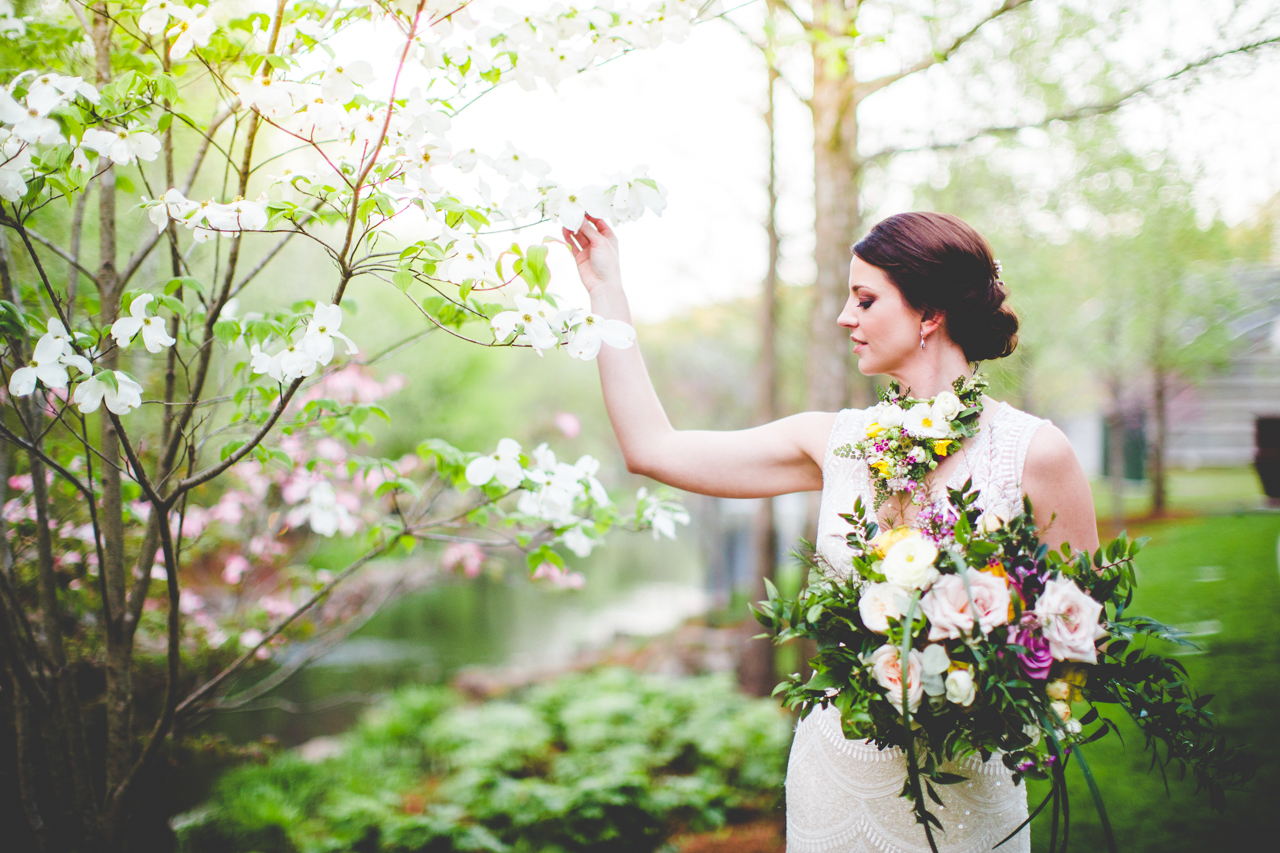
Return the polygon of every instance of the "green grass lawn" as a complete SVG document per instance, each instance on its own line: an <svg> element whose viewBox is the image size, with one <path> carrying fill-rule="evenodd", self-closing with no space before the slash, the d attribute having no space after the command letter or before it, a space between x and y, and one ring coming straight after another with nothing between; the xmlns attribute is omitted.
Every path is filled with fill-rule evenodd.
<svg viewBox="0 0 1280 853"><path fill-rule="evenodd" d="M1171 469L1168 478L1168 506L1174 512L1217 512L1253 509L1261 505L1264 495L1256 472L1251 466L1234 468L1202 468L1194 470ZM1131 518L1149 514L1151 503L1151 481L1125 483L1123 499L1125 514ZM1104 479L1095 479L1091 483L1097 513L1100 521L1106 522L1112 515L1112 492L1110 482Z"/></svg>
<svg viewBox="0 0 1280 853"><path fill-rule="evenodd" d="M1120 723L1125 745L1113 736L1086 748L1086 756L1100 786L1120 851L1248 851L1277 849L1275 824L1280 807L1280 578L1277 545L1280 534L1280 513L1242 513L1152 524L1129 533L1154 537L1138 559L1140 588L1132 611L1192 630L1203 650L1181 657L1199 691L1217 696L1211 704L1228 739L1254 750L1263 767L1246 789L1228 794L1228 811L1221 816L1210 809L1205 796L1194 794L1194 782L1169 778L1171 796L1166 794L1159 770L1147 773L1150 760L1137 731L1122 712L1102 706L1103 713ZM1093 802L1077 767L1069 768L1072 851L1106 850ZM1049 828L1048 809L1033 827L1033 850L1047 850ZM1044 797L1048 785L1031 784L1028 795L1032 809Z"/></svg>

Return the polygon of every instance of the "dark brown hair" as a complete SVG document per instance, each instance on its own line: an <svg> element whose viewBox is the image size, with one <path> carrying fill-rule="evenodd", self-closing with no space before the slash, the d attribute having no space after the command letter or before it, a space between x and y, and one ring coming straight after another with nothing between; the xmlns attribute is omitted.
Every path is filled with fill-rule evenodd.
<svg viewBox="0 0 1280 853"><path fill-rule="evenodd" d="M911 307L928 315L942 313L948 336L962 349L969 362L1008 357L1016 347L1019 322L1012 308L1005 304L1007 293L988 242L977 231L955 215L931 212L911 212L894 215L875 225L853 248L854 253L867 263L883 270Z"/></svg>

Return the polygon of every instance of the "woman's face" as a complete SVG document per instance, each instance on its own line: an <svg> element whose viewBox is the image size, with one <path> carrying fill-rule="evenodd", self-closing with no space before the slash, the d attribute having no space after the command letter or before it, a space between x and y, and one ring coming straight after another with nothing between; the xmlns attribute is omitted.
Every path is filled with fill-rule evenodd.
<svg viewBox="0 0 1280 853"><path fill-rule="evenodd" d="M850 292L848 300L838 319L838 324L849 330L860 372L865 375L894 374L919 350L922 314L907 304L902 295L883 270L864 261L855 254L851 261L849 282Z"/></svg>

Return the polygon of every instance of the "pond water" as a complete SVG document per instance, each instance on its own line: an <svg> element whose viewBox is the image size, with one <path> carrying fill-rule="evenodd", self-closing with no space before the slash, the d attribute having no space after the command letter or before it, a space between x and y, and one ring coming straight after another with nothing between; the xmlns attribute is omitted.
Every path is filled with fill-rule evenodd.
<svg viewBox="0 0 1280 853"><path fill-rule="evenodd" d="M204 726L241 744L271 734L287 747L347 729L375 698L401 684L445 682L463 667L508 665L547 668L566 663L583 649L601 647L617 635L650 636L671 630L687 618L705 613L709 604L695 538L684 528L681 539L656 541L646 535L618 535L576 567L588 580L583 590L558 590L543 582L530 582L521 567L515 565L502 575L449 579L390 603L368 624L249 708L213 715Z"/></svg>

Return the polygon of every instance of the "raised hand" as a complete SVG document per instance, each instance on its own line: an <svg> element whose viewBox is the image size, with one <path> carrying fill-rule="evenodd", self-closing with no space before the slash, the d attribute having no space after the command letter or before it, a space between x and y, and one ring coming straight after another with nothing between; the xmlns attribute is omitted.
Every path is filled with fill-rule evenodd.
<svg viewBox="0 0 1280 853"><path fill-rule="evenodd" d="M587 215L577 233L562 227L564 238L574 256L581 279L589 294L596 296L607 290L621 287L619 242L615 231L603 220Z"/></svg>

